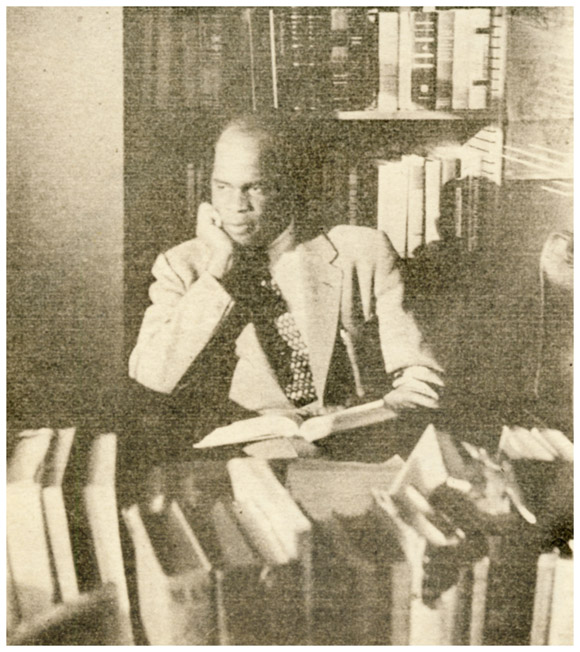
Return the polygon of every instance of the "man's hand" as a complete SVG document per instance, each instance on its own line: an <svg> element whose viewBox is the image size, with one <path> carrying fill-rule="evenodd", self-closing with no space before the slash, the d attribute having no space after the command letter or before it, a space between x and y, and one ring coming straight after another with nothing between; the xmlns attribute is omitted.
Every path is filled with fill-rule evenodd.
<svg viewBox="0 0 580 652"><path fill-rule="evenodd" d="M208 203L202 203L199 207L198 211L196 232L198 237L206 243L210 249L210 259L208 267L208 272L217 279L222 279L233 267L235 254L234 243L221 227L221 219L219 215L212 205Z"/></svg>
<svg viewBox="0 0 580 652"><path fill-rule="evenodd" d="M384 397L385 405L398 412L420 407L434 409L439 408L439 388L444 388L444 382L436 372L426 367L420 366L413 366L406 368L396 375L392 385L393 389Z"/></svg>

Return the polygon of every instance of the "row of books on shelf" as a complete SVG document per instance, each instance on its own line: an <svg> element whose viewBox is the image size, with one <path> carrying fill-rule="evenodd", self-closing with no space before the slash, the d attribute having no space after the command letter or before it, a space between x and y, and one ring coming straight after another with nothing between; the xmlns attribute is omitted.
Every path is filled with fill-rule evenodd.
<svg viewBox="0 0 580 652"><path fill-rule="evenodd" d="M440 240L456 240L466 252L475 252L480 244L483 227L482 220L488 199L489 182L482 174L482 153L469 148L441 147L426 156L412 154L402 156L399 160L369 159L351 165L343 161L330 161L327 165L330 169L324 172L327 201L335 214L347 217L349 224L375 227L386 233L401 258L413 257L419 248Z"/></svg>
<svg viewBox="0 0 580 652"><path fill-rule="evenodd" d="M300 7L276 9L272 40L275 46L272 70L275 80L274 106L298 111L351 110L373 109L386 113L421 110L480 110L488 108L490 83L491 8L473 8L412 11L408 8L320 8Z"/></svg>
<svg viewBox="0 0 580 652"><path fill-rule="evenodd" d="M373 109L387 113L420 110L482 110L489 106L491 10L486 8L419 11L354 8L289 8L277 11L278 31L274 38L277 49L274 75L278 75L279 97L275 97L275 105L294 110L358 110Z"/></svg>
<svg viewBox="0 0 580 652"><path fill-rule="evenodd" d="M219 110L225 108L278 108L296 111L348 111L369 109L387 112L423 110L479 110L488 108L490 99L492 10L488 8L471 8L412 11L408 8L282 7L242 9L239 13L224 8L163 9L161 15L151 14L144 22L140 60L144 98L154 97L160 106L182 101L185 106Z"/></svg>
<svg viewBox="0 0 580 652"><path fill-rule="evenodd" d="M493 626L506 585L517 585L519 604L509 604L513 619L533 610L532 635L535 643L562 642L570 636L571 610L560 604L570 591L570 546L540 556L529 547L527 555L504 546L502 556L493 555L495 536L485 535L482 524L509 516L531 520L514 486L505 487L501 472L480 492L466 479L499 466L471 445L461 451L449 436L429 426L406 463L398 455L383 463L365 464L312 459L293 460L287 465L256 458L235 458L225 462L199 462L166 469L149 497L122 510L135 550L139 612L148 641L152 644L479 644L496 642ZM569 463L571 445L559 432L542 430L534 432L534 445L545 452L559 450L553 460ZM501 444L529 438L529 430L505 428ZM518 585L520 571L539 568L537 585ZM470 516L459 524L459 502Z"/></svg>
<svg viewBox="0 0 580 652"><path fill-rule="evenodd" d="M399 110L431 109L435 110L479 110L488 108L490 81L491 10L487 7L438 11L404 12L379 12L379 81L378 110L388 112Z"/></svg>
<svg viewBox="0 0 580 652"><path fill-rule="evenodd" d="M462 251L472 253L479 248L484 228L483 220L491 195L489 191L492 184L482 173L484 155L475 149L442 146L425 156L411 154L392 160L369 157L354 163L338 151L323 162L318 187L310 189L314 199L311 203L312 213L324 223L346 223L377 228L386 233L401 259L413 257L419 248L441 240L454 241L459 244ZM186 165L186 202L188 215L195 216L199 204L206 199L210 165L202 160Z"/></svg>

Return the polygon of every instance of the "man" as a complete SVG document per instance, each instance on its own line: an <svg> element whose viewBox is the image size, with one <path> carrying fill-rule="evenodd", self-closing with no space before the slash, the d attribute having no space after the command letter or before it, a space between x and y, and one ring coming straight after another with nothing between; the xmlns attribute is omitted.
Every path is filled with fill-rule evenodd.
<svg viewBox="0 0 580 652"><path fill-rule="evenodd" d="M198 214L196 237L159 256L152 269L155 281L150 288L151 306L147 309L135 349L130 358L130 376L153 391L186 397L200 430L232 418L231 405L253 412L292 411L311 414L384 396L386 404L398 412L438 408L441 369L426 346L412 316L403 309L403 288L394 250L382 232L362 227L338 226L313 238L305 236L306 216L298 211L300 188L296 152L283 130L253 116L230 122L217 141L211 185L211 204L201 204Z"/></svg>

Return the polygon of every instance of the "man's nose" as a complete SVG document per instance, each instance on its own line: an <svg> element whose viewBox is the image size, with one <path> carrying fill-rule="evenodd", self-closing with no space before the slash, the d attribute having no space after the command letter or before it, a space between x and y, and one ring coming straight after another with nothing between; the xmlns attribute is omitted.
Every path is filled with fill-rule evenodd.
<svg viewBox="0 0 580 652"><path fill-rule="evenodd" d="M232 208L239 212L246 212L252 209L251 203L248 192L244 189L237 188L239 189L234 189L234 194L232 198Z"/></svg>

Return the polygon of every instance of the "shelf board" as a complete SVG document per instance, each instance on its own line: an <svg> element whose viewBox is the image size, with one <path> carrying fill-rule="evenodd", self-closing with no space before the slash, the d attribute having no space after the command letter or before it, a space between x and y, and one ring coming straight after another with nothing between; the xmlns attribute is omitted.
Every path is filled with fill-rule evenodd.
<svg viewBox="0 0 580 652"><path fill-rule="evenodd" d="M487 110L459 111L453 112L424 110L408 111L384 112L373 110L367 111L362 110L358 111L339 111L335 112L334 117L339 120L352 121L392 121L396 120L433 121L467 120L480 121L489 121L495 118L496 114Z"/></svg>

